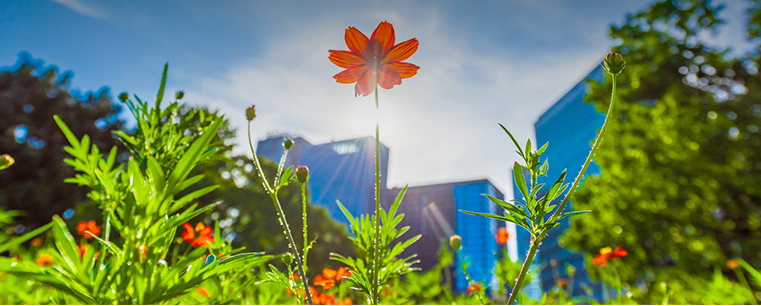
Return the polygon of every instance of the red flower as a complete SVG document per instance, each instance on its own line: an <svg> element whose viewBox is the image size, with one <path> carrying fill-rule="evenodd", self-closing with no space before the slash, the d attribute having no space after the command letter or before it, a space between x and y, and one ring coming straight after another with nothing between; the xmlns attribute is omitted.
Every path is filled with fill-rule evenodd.
<svg viewBox="0 0 761 306"><path fill-rule="evenodd" d="M509 234L506 228L499 228L498 232L496 236L496 241L497 239L498 244L506 244L509 238Z"/></svg>
<svg viewBox="0 0 761 306"><path fill-rule="evenodd" d="M189 223L182 224L186 231L182 235L183 240L187 241L191 243L193 247L203 246L210 242L214 242L214 238L215 237L211 236L212 231L212 227L207 227L200 221L195 228L195 231ZM198 232L198 235L195 234Z"/></svg>
<svg viewBox="0 0 761 306"><path fill-rule="evenodd" d="M347 27L345 34L345 40L350 51L329 50L329 60L338 66L347 69L333 76L338 83L347 84L355 83L355 95L367 96L373 92L376 84L386 89L390 89L402 83L402 79L414 76L419 68L414 64L403 62L415 53L419 44L416 37L395 45L395 36L393 26L385 21L380 23L369 39L362 33L354 27Z"/></svg>
<svg viewBox="0 0 761 306"><path fill-rule="evenodd" d="M618 246L614 252L613 251L612 257L624 257L628 255L628 253L625 249L624 251L621 246Z"/></svg>
<svg viewBox="0 0 761 306"><path fill-rule="evenodd" d="M473 294L474 292L478 292L480 291L482 287L480 283L476 283L468 286L467 291L468 294Z"/></svg>
<svg viewBox="0 0 761 306"><path fill-rule="evenodd" d="M88 231L95 235L99 235L101 231L101 227L96 224L95 220L91 220L89 221L80 221L76 229L79 235L85 237L83 238L89 239L93 236L86 232Z"/></svg>

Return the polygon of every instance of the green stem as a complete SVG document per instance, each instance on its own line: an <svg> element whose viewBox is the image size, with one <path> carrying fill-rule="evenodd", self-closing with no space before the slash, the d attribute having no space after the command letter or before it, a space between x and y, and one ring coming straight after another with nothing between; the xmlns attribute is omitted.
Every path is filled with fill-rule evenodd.
<svg viewBox="0 0 761 306"><path fill-rule="evenodd" d="M596 151L600 145L610 121L611 115L615 105L616 87L617 76L612 74L612 92L610 105L604 123L582 168L562 202L555 212L547 222L548 223L555 222L572 196L581 180ZM533 241L530 249L520 273L507 304L512 305L517 297L521 289L521 285L526 273L536 254L538 247L543 239L547 234L550 229L543 229L540 233Z"/></svg>
<svg viewBox="0 0 761 306"><path fill-rule="evenodd" d="M375 142L375 173L376 177L375 188L375 216L376 220L375 225L375 238L374 236L375 243L373 259L374 263L372 286L373 290L373 295L371 298L373 306L379 304L379 283L380 257L381 253L380 249L381 245L380 230L380 171L380 152L379 129L379 124L380 118L379 109L378 86L376 81L375 88L376 124Z"/></svg>
<svg viewBox="0 0 761 306"><path fill-rule="evenodd" d="M258 158L252 144L250 129L251 120L248 123L248 140L254 159L257 170L263 182L262 183L265 189L269 195L277 211L276 212L279 216L281 220L279 220L285 232L290 248L293 249L297 262L300 276L303 282L306 297L310 305L314 305L311 295L308 289L309 288L308 281L305 274L301 257L295 245L293 237L288 225L288 223L279 201L276 190L272 189L269 185L264 174L264 172L260 165Z"/></svg>
<svg viewBox="0 0 761 306"><path fill-rule="evenodd" d="M736 269L732 269L735 271L736 275L740 281L741 284L748 289L750 293L751 299L750 298L751 303L755 303L759 302L753 293L753 291L746 279L743 272L738 268L734 268Z"/></svg>
<svg viewBox="0 0 761 306"><path fill-rule="evenodd" d="M306 183L301 183L302 199L302 208L303 230L303 251L304 263L305 269L308 269L307 263L308 245L307 221L307 212L306 189Z"/></svg>
<svg viewBox="0 0 761 306"><path fill-rule="evenodd" d="M481 305L485 305L480 295L480 292L478 292L477 293L475 284L470 277L466 269L464 262L461 257L459 251L460 250L455 250L455 254L456 253L459 260L464 273L469 284L471 285L478 300Z"/></svg>
<svg viewBox="0 0 761 306"><path fill-rule="evenodd" d="M273 187L277 189L279 185L284 168L285 161L289 150L286 149L281 157L280 161L278 165L277 173L275 177Z"/></svg>
<svg viewBox="0 0 761 306"><path fill-rule="evenodd" d="M561 204L551 218L548 223L555 222L574 193L594 155L601 143L604 135L609 124L611 115L615 105L616 87L617 75L612 74L612 89L611 100L607 114L600 132L594 143L592 148L581 170L574 181L570 189L563 200Z"/></svg>

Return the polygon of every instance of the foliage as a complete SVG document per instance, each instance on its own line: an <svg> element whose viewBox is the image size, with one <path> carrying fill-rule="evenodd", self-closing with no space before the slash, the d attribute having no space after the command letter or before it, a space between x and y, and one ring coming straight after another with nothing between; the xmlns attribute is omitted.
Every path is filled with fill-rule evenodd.
<svg viewBox="0 0 761 306"><path fill-rule="evenodd" d="M378 266L382 267L378 276L380 291L384 289L394 277L398 277L418 269L411 266L420 261L414 259L415 255L404 258L397 258L407 247L419 239L420 235L412 237L405 241L399 241L390 248L391 244L409 230L410 227L396 228L403 218L404 214L396 215L407 188L405 186L400 192L387 212L381 207L379 214L381 222L379 235L380 241L378 248L380 261ZM367 294L368 300L372 291L371 280L375 279L375 270L370 266L376 245L373 240L376 234L375 218L368 215L363 215L356 218L338 201L340 207L350 223L350 229L355 237L351 238L357 248L359 254L358 258L350 257L335 253L331 253L331 259L338 261L351 268L352 276L348 279L356 286L355 289Z"/></svg>
<svg viewBox="0 0 761 306"><path fill-rule="evenodd" d="M41 60L35 60L27 53L21 53L13 70L0 73L0 152L10 154L22 167L12 167L0 172L0 207L28 212L18 219L26 228L35 228L49 222L54 214L61 214L78 203L86 202L88 189L72 184L65 184L63 179L72 177L72 168L62 162L67 155L63 148L67 143L53 119L53 114L58 114L63 120L72 124L71 129L77 135L89 135L92 143L100 147L117 146L117 152L124 152L124 148L114 139L111 131L122 129L123 123L117 116L122 108L110 101L108 88L104 88L95 93L81 94L68 92L72 76L70 72L60 74L55 66L45 66Z"/></svg>
<svg viewBox="0 0 761 306"><path fill-rule="evenodd" d="M64 161L81 173L66 181L89 187L88 195L104 212L104 237L92 236L101 246L82 248L83 242L77 243L60 217L55 216L51 225L57 252L49 251L52 261L51 265L0 258L0 270L10 275L26 277L36 282L50 286L58 290L52 298L54 303L114 304L157 304L170 303L174 298L188 293L205 280L217 278L223 281L270 260L273 256L264 256L259 253L240 253L241 249L233 250L222 238L192 250L187 247L181 257L177 247L172 248L177 228L200 214L213 208L214 204L199 208L195 200L217 187L207 187L180 197L179 192L198 182L202 176L188 176L197 163L219 158L221 148L212 142L222 122L222 118L210 120L201 113L199 126L190 127L187 120L175 120L179 104L176 100L163 110L161 107L166 80L166 65L154 107L136 97L137 103L127 101L138 126L136 136L118 133L131 155L126 163L116 164L116 147L105 157L96 144L91 146L88 134L78 138L58 116L54 117L71 146L64 149L75 158ZM214 233L219 236L219 228L216 224Z"/></svg>
<svg viewBox="0 0 761 306"><path fill-rule="evenodd" d="M668 300L673 303L705 303L706 289L715 288L713 267L721 267L730 258L746 258L753 266L761 266L761 152L761 106L759 102L758 50L742 58L732 59L727 51L713 49L701 43L698 38L701 33L715 29L723 22L716 17L721 8L706 1L661 1L642 11L628 16L625 24L611 28L611 37L621 42L614 50L623 54L629 62L627 68L620 76L622 86L618 96L622 101L602 147L594 159L603 172L597 177L588 177L574 198L574 207L578 209L595 209L591 216L574 222L561 241L565 246L592 254L603 245L622 245L631 252L625 263L616 264L624 287L644 289L634 298L641 303L661 303L658 286L663 282L676 293ZM610 85L592 82L587 99L602 111L606 111ZM614 280L591 268L590 275L614 285ZM731 294L731 289L711 292ZM726 268L724 272L729 278L734 276ZM587 257L587 267L591 267L591 256Z"/></svg>

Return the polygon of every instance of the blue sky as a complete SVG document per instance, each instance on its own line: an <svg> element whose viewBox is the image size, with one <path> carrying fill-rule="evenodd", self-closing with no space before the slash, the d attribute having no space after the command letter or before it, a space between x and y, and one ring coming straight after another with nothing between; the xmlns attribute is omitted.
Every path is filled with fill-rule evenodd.
<svg viewBox="0 0 761 306"><path fill-rule="evenodd" d="M342 70L328 61L328 49L348 50L342 36L349 25L369 35L382 20L394 24L397 42L415 37L421 42L418 51L408 61L421 67L417 75L391 90L381 90L381 140L391 149L388 187L485 178L492 180L509 198L512 192L509 169L518 156L497 123L502 123L520 139L534 138L533 124L542 113L585 76L615 44L608 35L610 24L622 24L626 14L645 8L653 1L543 1L529 0L471 1L212 1L177 0L153 1L37 0L5 0L0 15L0 67L13 65L22 50L62 70L74 71L72 89L88 92L108 86L114 96L125 90L147 100L155 96L163 63L169 62L168 91L185 90L187 104L204 105L224 113L238 131L240 145L245 139L244 108L255 103L259 114L253 125L253 138L262 139L270 132L285 132L301 135L314 144L374 134L374 102L372 96L355 99L353 85L341 85L331 77ZM730 47L741 53L748 49L744 29L746 1L718 1L727 5L720 16L728 22L716 35L705 34L703 38L718 47ZM237 151L245 154L243 145Z"/></svg>

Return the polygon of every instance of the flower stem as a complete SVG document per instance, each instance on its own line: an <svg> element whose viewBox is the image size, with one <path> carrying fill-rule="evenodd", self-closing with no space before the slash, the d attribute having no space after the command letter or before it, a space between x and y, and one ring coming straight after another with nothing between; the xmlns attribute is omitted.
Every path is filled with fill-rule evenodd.
<svg viewBox="0 0 761 306"><path fill-rule="evenodd" d="M375 305L379 304L379 283L380 257L381 253L380 249L381 245L380 230L380 152L379 129L379 124L380 118L379 109L378 86L376 81L375 88L376 123L375 144L375 174L376 178L375 187L375 237L375 244L373 257L374 264L372 286L373 289L372 304Z"/></svg>
<svg viewBox="0 0 761 306"><path fill-rule="evenodd" d="M600 144L608 126L611 115L615 105L616 87L617 75L612 74L612 89L611 100L604 123L582 168L562 202L554 213L550 218L547 223L555 222L574 193L593 157ZM536 254L537 250L543 239L547 234L550 229L543 229L536 238L532 240L532 244L523 266L507 303L509 305L513 305L521 289L521 284ZM535 175L532 172L532 177Z"/></svg>
<svg viewBox="0 0 761 306"><path fill-rule="evenodd" d="M251 120L248 123L248 140L257 170L262 180L262 184L269 195L276 209L276 212L279 216L280 220L279 220L286 234L286 239L288 240L289 246L293 251L298 265L299 273L305 289L305 294L310 305L314 305L311 295L308 289L308 281L305 274L301 257L296 246L295 245L294 240L288 225L286 218L279 201L276 190L270 187L267 181L264 173L252 144L250 129Z"/></svg>
<svg viewBox="0 0 761 306"><path fill-rule="evenodd" d="M474 293L476 296L478 300L481 305L485 305L481 297L479 292L476 291L476 287L475 284L470 277L466 269L466 268L465 264L460 255L460 254L459 250L455 250L455 254L456 253L459 260L464 273L468 282L473 289Z"/></svg>
<svg viewBox="0 0 761 306"><path fill-rule="evenodd" d="M304 263L305 269L308 269L307 262L308 245L307 222L307 205L306 196L306 183L301 183L302 199L302 208L303 230L303 251Z"/></svg>

